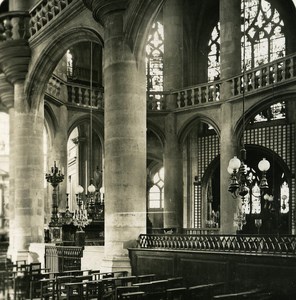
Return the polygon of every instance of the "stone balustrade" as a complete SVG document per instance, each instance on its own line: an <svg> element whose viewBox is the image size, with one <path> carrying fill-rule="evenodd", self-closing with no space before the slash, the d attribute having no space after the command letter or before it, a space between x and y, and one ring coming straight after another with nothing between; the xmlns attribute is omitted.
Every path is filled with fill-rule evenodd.
<svg viewBox="0 0 296 300"><path fill-rule="evenodd" d="M30 14L31 18L30 23L30 31L31 37L33 36L39 31L46 25L48 24L54 19L66 8L73 2L76 0L41 0L30 10Z"/></svg>
<svg viewBox="0 0 296 300"><path fill-rule="evenodd" d="M91 89L85 86L72 84L67 84L68 98L68 103L74 104L78 106L90 107L92 104L92 107L99 108L103 108L104 104L103 103L103 90L98 88L93 88L92 91L92 98L91 95Z"/></svg>
<svg viewBox="0 0 296 300"><path fill-rule="evenodd" d="M30 15L26 12L9 12L7 13L1 14L0 19L0 42L8 41L13 40L21 40L19 39L27 40L29 36L29 21Z"/></svg>
<svg viewBox="0 0 296 300"><path fill-rule="evenodd" d="M211 82L194 86L192 87L182 89L172 92L172 94L176 95L176 108L182 108L186 107L195 106L201 104L216 102L220 100L220 91L221 81L214 81L216 82Z"/></svg>
<svg viewBox="0 0 296 300"><path fill-rule="evenodd" d="M296 75L296 55L295 53L279 59L252 69L245 72L245 76L242 74L239 75L230 79L231 84L232 88L232 96L234 97L243 93L243 89L245 86L245 93L252 93L257 92L271 86L279 85L295 79Z"/></svg>
<svg viewBox="0 0 296 300"><path fill-rule="evenodd" d="M60 99L61 93L61 89L62 85L64 85L63 81L59 78L58 77L53 75L49 80L49 81L47 85L46 93L47 93L54 97L58 99Z"/></svg>

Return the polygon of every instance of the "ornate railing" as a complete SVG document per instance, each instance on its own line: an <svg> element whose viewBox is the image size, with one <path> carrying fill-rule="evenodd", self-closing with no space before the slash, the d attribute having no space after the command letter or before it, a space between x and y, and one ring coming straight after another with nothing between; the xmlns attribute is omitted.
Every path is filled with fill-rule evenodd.
<svg viewBox="0 0 296 300"><path fill-rule="evenodd" d="M292 235L228 235L195 235L161 234L147 235L149 234L141 234L139 237L139 244L140 248L153 249L166 249L179 250L202 251L231 252L238 253L272 254L275 255L296 255L296 236Z"/></svg>
<svg viewBox="0 0 296 300"><path fill-rule="evenodd" d="M75 0L41 0L41 1L31 9L30 14L31 18L30 23L30 31L31 37L35 35L41 29L48 24L68 6Z"/></svg>
<svg viewBox="0 0 296 300"><path fill-rule="evenodd" d="M0 17L0 42L12 40L27 39L29 38L29 17L30 17L29 13L25 12L6 12L8 13L1 14Z"/></svg>

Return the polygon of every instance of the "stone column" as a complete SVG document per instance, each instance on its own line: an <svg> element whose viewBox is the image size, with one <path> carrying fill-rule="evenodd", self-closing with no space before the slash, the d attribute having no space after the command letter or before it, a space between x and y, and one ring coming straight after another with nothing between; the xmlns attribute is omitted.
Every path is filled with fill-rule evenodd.
<svg viewBox="0 0 296 300"><path fill-rule="evenodd" d="M44 124L43 109L44 111L43 100L35 108L32 104L37 99L31 99L24 93L25 80L31 55L31 51L27 40L26 39L28 32L24 34L22 25L27 23L29 19L28 13L24 13L21 17L13 17L13 12L11 12L12 18L10 30L11 36L11 40L5 40L0 43L0 63L7 80L14 86L14 115L11 126L13 128L11 132L13 144L13 150L12 155L13 163L11 172L14 179L14 207L14 218L10 228L10 251L13 262L19 259L27 259L29 246L30 242L43 242L44 208L44 189L43 185L44 181L43 158L43 130ZM22 3L16 1L13 3Z"/></svg>
<svg viewBox="0 0 296 300"><path fill-rule="evenodd" d="M171 111L165 118L165 136L164 159L164 168L165 172L164 179L164 228L175 228L178 230L183 227L183 188L182 149L179 143L176 122L176 115ZM165 38L164 61L164 90L167 91L184 86L182 85L183 76L183 4L181 0L166 1L163 11L164 33ZM170 95L166 97L167 110L173 110L176 106L176 98Z"/></svg>
<svg viewBox="0 0 296 300"><path fill-rule="evenodd" d="M36 108L30 108L24 92L24 81L18 81L14 83L15 106L14 133L14 175L15 183L14 187L15 191L15 209L14 228L11 228L12 255L13 261L22 258L26 258L29 245L32 242L43 242L44 208L44 195L43 146L43 130L44 126L43 107L43 102Z"/></svg>
<svg viewBox="0 0 296 300"><path fill-rule="evenodd" d="M130 265L127 248L136 246L139 233L146 233L146 117L145 72L144 55L137 61L129 46L125 43L123 33L123 14L118 11L107 15L105 21L105 49L104 64L105 86L105 108L104 112L105 134L105 166L104 170L105 202L105 256L102 269L109 270L129 269Z"/></svg>
<svg viewBox="0 0 296 300"><path fill-rule="evenodd" d="M223 103L221 106L221 131L220 136L221 142L220 155L221 175L220 173L221 187L220 198L221 233L227 234L234 233L236 229L233 224L234 214L236 212L239 202L237 199L233 199L231 195L228 191L229 179L229 175L227 171L229 160L235 155L239 155L237 148L237 139L234 131L235 121L233 108L231 103ZM241 46L240 42L241 38L241 31L240 26L241 22L240 1L234 0L220 0L221 49L221 79L226 79L238 74L241 72ZM222 83L221 92L221 101L224 102L228 100L231 91L231 87L229 82Z"/></svg>
<svg viewBox="0 0 296 300"><path fill-rule="evenodd" d="M5 75L2 73L0 76L0 96L2 104L8 109L9 117L9 217L9 228L14 228L14 218L15 212L14 208L15 204L14 193L14 139L14 88L12 84L7 81ZM11 240L13 236L9 235L10 241L8 251L8 257L12 256Z"/></svg>

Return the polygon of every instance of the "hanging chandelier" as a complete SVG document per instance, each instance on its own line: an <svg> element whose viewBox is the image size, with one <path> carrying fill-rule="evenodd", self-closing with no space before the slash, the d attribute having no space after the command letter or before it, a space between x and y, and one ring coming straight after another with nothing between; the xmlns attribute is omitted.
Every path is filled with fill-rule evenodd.
<svg viewBox="0 0 296 300"><path fill-rule="evenodd" d="M249 193L255 181L258 180L250 170L250 168L245 164L246 156L246 151L243 147L241 150L241 160L236 156L229 160L229 164L227 170L230 175L230 181L228 191L232 194L233 198L237 198L239 196L243 198ZM269 187L266 175L270 167L269 161L264 157L258 164L258 168L262 173L261 179L259 182L259 186L261 193L261 195L265 195Z"/></svg>

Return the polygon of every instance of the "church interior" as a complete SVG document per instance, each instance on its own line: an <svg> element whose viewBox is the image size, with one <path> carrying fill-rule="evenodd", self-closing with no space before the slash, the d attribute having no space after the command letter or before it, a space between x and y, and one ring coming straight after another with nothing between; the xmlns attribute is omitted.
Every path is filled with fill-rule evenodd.
<svg viewBox="0 0 296 300"><path fill-rule="evenodd" d="M295 179L296 159L296 42L296 0L287 0L0 0L0 299L138 299L155 300L232 299L296 299L296 186Z"/></svg>

